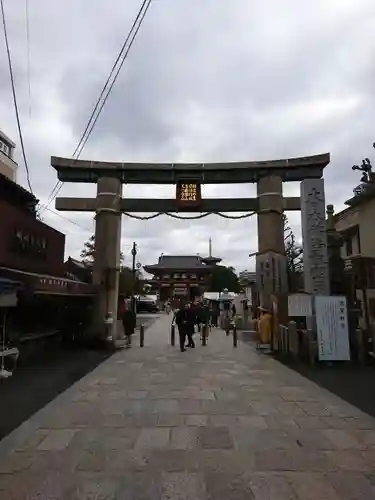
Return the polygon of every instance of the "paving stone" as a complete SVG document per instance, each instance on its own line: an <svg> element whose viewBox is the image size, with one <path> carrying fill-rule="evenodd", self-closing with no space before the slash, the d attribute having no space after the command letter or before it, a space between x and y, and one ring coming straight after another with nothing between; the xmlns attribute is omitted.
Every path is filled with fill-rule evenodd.
<svg viewBox="0 0 375 500"><path fill-rule="evenodd" d="M170 437L170 429L168 428L158 427L160 428L150 428L142 429L139 437L135 445L136 448L163 448L168 446Z"/></svg>
<svg viewBox="0 0 375 500"><path fill-rule="evenodd" d="M201 414L208 413L203 410L202 403L204 403L205 402L200 400L180 399L182 400L178 400L179 413L184 414Z"/></svg>
<svg viewBox="0 0 375 500"><path fill-rule="evenodd" d="M147 455L147 463L151 470L161 472L185 472L183 471L195 472L199 471L199 462L197 459L197 454L192 450L173 449L169 448L167 449L151 450L150 454Z"/></svg>
<svg viewBox="0 0 375 500"><path fill-rule="evenodd" d="M230 449L234 446L232 437L227 427L199 427L198 430L198 441L200 445L203 449Z"/></svg>
<svg viewBox="0 0 375 500"><path fill-rule="evenodd" d="M235 475L219 472L211 472L204 475L207 499L210 500L224 500L228 499L233 500L254 500L254 496L249 483L243 475Z"/></svg>
<svg viewBox="0 0 375 500"><path fill-rule="evenodd" d="M122 479L116 491L116 500L161 500L162 496L162 489L161 478L155 476L148 471L146 472L135 472Z"/></svg>
<svg viewBox="0 0 375 500"><path fill-rule="evenodd" d="M179 409L178 401L173 399L159 399L161 400L154 401L153 404L153 411L157 413L178 413Z"/></svg>
<svg viewBox="0 0 375 500"><path fill-rule="evenodd" d="M332 411L329 407L330 406L323 404L325 403L317 402L299 402L297 403L306 414L310 416L333 416Z"/></svg>
<svg viewBox="0 0 375 500"><path fill-rule="evenodd" d="M209 420L210 424L216 427L234 427L238 424L238 420L237 416L229 415L210 415Z"/></svg>
<svg viewBox="0 0 375 500"><path fill-rule="evenodd" d="M375 421L272 359L256 352L251 345L240 344L235 351L222 331L212 331L215 341L182 355L178 350L167 347L170 318L162 316L149 336L145 348L119 351L34 417L0 445L0 500L29 500L32 492L43 498L70 500L74 498L106 499L149 498L240 499L275 500L321 498L375 498Z"/></svg>
<svg viewBox="0 0 375 500"><path fill-rule="evenodd" d="M186 415L185 418L186 425L199 427L208 425L209 418L208 415L199 414L197 415Z"/></svg>
<svg viewBox="0 0 375 500"><path fill-rule="evenodd" d="M358 472L364 472L366 471L371 472L371 467L366 459L359 450L344 450L340 450L332 451L327 451L326 454L329 459L334 465L336 469L340 470L344 470Z"/></svg>
<svg viewBox="0 0 375 500"><path fill-rule="evenodd" d="M149 392L147 391L137 390L139 391L132 391L126 394L127 398L132 399L146 399L149 394Z"/></svg>
<svg viewBox="0 0 375 500"><path fill-rule="evenodd" d="M344 430L340 429L327 429L322 431L327 438L335 445L337 449L363 449L364 445L359 442L355 437L355 436Z"/></svg>
<svg viewBox="0 0 375 500"><path fill-rule="evenodd" d="M375 448L375 431L371 430L356 430L351 432L352 435L361 443L367 447L371 448Z"/></svg>
<svg viewBox="0 0 375 500"><path fill-rule="evenodd" d="M299 500L296 495L296 494L285 477L270 472L268 473L256 473L252 474L249 480L249 483L255 500Z"/></svg>
<svg viewBox="0 0 375 500"><path fill-rule="evenodd" d="M31 452L31 451L36 449L41 442L42 441L49 435L50 431L51 430L45 429L38 429L30 436L24 441L23 442L16 445L14 451L21 452Z"/></svg>
<svg viewBox="0 0 375 500"><path fill-rule="evenodd" d="M348 425L350 429L365 430L375 430L375 419L371 418L368 416L360 418L352 417L344 418L344 420Z"/></svg>
<svg viewBox="0 0 375 500"><path fill-rule="evenodd" d="M195 448L197 445L197 432L196 428L192 427L176 427L171 429L171 441L170 446L171 448L180 449L186 450Z"/></svg>
<svg viewBox="0 0 375 500"><path fill-rule="evenodd" d="M341 500L341 498L323 474L319 474L310 472L296 472L288 474L291 484L298 496L299 500Z"/></svg>
<svg viewBox="0 0 375 500"><path fill-rule="evenodd" d="M57 451L65 449L69 444L73 438L77 430L63 429L61 430L51 430L47 436L41 441L37 449L43 451Z"/></svg>
<svg viewBox="0 0 375 500"><path fill-rule="evenodd" d="M322 430L314 429L314 432L306 432L306 430L298 429L300 430L292 430L288 432L289 437L295 441L302 449L304 448L310 450L336 450L337 446L326 436Z"/></svg>
<svg viewBox="0 0 375 500"><path fill-rule="evenodd" d="M134 428L121 428L119 429L108 430L106 429L101 431L97 434L96 438L92 439L88 444L87 449L119 450L125 450L132 449L137 441L139 437L140 433L140 429Z"/></svg>
<svg viewBox="0 0 375 500"><path fill-rule="evenodd" d="M137 415L141 413L152 412L154 407L154 402L150 400L140 399L127 399L122 406L122 411L127 414L133 415Z"/></svg>
<svg viewBox="0 0 375 500"><path fill-rule="evenodd" d="M110 478L102 474L88 475L90 474L80 474L75 477L74 484L67 489L64 499L75 500L85 500L89 499L98 500L116 500L120 497L117 495L120 485L120 478Z"/></svg>
<svg viewBox="0 0 375 500"><path fill-rule="evenodd" d="M14 452L10 454L4 459L0 463L0 474L16 474L22 471L30 469L33 462L33 454L25 452Z"/></svg>
<svg viewBox="0 0 375 500"><path fill-rule="evenodd" d="M267 425L267 428L272 429L279 430L277 429L286 430L291 430L298 429L298 426L295 420L296 417L294 418L277 414L275 415L264 415L263 417Z"/></svg>
<svg viewBox="0 0 375 500"><path fill-rule="evenodd" d="M147 458L141 450L108 450L101 448L102 449L87 450L82 453L75 467L76 471L80 472L113 474L117 474L126 472L130 475L133 471L144 470L147 465Z"/></svg>
<svg viewBox="0 0 375 500"><path fill-rule="evenodd" d="M157 426L166 427L172 427L183 426L185 421L185 419L184 415L172 413L160 413L162 414L157 414Z"/></svg>
<svg viewBox="0 0 375 500"><path fill-rule="evenodd" d="M235 428L232 432L235 437L236 445L237 449L244 451L277 450L281 449L284 450L290 450L294 448L298 448L297 440L286 431L282 430L259 429Z"/></svg>
<svg viewBox="0 0 375 500"><path fill-rule="evenodd" d="M253 401L249 406L250 409L252 409L253 413L257 415L265 416L274 415L280 415L280 413L275 405L271 402Z"/></svg>
<svg viewBox="0 0 375 500"><path fill-rule="evenodd" d="M163 474L162 491L162 500L205 500L207 499L204 482L202 476L196 473L182 473L177 472L175 473L167 473Z"/></svg>
<svg viewBox="0 0 375 500"><path fill-rule="evenodd" d="M237 417L238 426L242 426L251 429L255 429L262 430L267 429L267 425L266 421L264 417L258 415L254 415L244 416L241 415Z"/></svg>
<svg viewBox="0 0 375 500"><path fill-rule="evenodd" d="M373 500L375 497L375 487L368 478L364 474L356 472L343 471L341 472L333 472L326 475L327 479L336 491L340 500Z"/></svg>

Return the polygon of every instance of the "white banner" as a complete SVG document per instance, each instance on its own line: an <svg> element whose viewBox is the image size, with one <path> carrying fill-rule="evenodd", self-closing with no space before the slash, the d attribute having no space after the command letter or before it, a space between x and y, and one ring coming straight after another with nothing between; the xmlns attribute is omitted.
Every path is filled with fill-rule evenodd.
<svg viewBox="0 0 375 500"><path fill-rule="evenodd" d="M307 294L292 294L288 296L288 316L293 317L307 317L312 316L312 299L311 295Z"/></svg>
<svg viewBox="0 0 375 500"><path fill-rule="evenodd" d="M348 327L347 306L346 298L342 296L316 296L315 301L315 306L317 329L317 333L319 360L324 361L345 361L350 360L349 331Z"/></svg>

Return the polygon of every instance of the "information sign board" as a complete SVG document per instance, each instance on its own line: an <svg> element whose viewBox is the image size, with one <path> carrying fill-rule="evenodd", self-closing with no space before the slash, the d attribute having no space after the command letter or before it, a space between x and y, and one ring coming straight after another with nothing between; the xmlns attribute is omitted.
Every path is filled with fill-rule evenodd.
<svg viewBox="0 0 375 500"><path fill-rule="evenodd" d="M349 331L348 327L347 306L346 298L342 296L316 296L315 301L315 306L318 346L319 360L324 361L345 361L350 360Z"/></svg>

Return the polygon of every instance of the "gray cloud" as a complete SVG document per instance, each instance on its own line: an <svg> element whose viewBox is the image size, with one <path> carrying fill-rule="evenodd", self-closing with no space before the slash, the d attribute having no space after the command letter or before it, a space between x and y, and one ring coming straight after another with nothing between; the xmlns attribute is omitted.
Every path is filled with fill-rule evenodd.
<svg viewBox="0 0 375 500"><path fill-rule="evenodd" d="M216 0L155 0L82 157L126 161L222 161L259 160L307 155L330 151L333 160L326 170L326 198L340 210L359 178L349 167L372 153L375 69L375 41L365 34L371 33L375 6L373 0L318 0L309 4L295 0L278 1ZM50 155L70 156L84 128L98 94L140 4L137 0L100 2L96 0L86 2L41 0L30 5L31 103L28 92L27 52L24 5L18 2L6 2L10 41L26 146L34 188L38 197L45 201L57 178L49 163ZM253 266L247 255L256 250L256 218L230 221L213 216L198 220L174 220L163 216L148 222L122 217L123 249L128 257L132 241L138 241L142 263L154 263L160 253L206 253L209 235L213 238L215 252L239 269ZM67 253L77 255L93 228L92 214L60 214L78 224L46 211L45 220L67 234ZM0 51L0 127L18 143L4 49ZM124 186L124 197L167 197L175 195L173 186ZM204 186L204 196L255 196L255 187L250 185ZM95 186L74 184L62 188L60 196L91 196L95 194ZM300 238L299 214L289 214L291 226ZM287 185L283 190L288 195L298 195L299 185ZM23 164L18 147L20 167L19 182L25 183Z"/></svg>

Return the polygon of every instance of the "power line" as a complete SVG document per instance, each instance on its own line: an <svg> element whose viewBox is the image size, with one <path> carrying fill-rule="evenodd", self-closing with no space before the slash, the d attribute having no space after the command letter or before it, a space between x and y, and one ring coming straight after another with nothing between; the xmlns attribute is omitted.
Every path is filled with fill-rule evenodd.
<svg viewBox="0 0 375 500"><path fill-rule="evenodd" d="M114 85L126 59L131 48L135 40L141 26L149 8L152 0L148 0L148 3L133 34L128 47L126 50L122 60L116 72L111 84L105 97L93 122L80 149L78 157L79 157L91 134L100 116L102 110L112 90Z"/></svg>
<svg viewBox="0 0 375 500"><path fill-rule="evenodd" d="M73 153L73 157L79 158L94 128L106 102L110 94L137 35L151 4L152 0L143 0L140 8L129 32L113 65L109 75L104 85L84 131ZM50 205L57 196L61 189L64 183L61 181L57 181L50 194L46 205L41 209L43 210ZM113 80L109 86L109 82L114 74ZM117 71L115 70L118 65Z"/></svg>
<svg viewBox="0 0 375 500"><path fill-rule="evenodd" d="M58 212L51 209L47 207L44 209L68 222L77 226L81 229L88 232L92 233L93 231L92 229L88 229L88 228L62 215Z"/></svg>
<svg viewBox="0 0 375 500"><path fill-rule="evenodd" d="M123 54L127 44L136 25L147 2L148 1L150 2L152 0L147 0L143 0L142 4L135 19L129 32L113 65L109 75L103 87L95 105L85 129L73 153L73 157L77 154L82 144L90 126L96 112L112 77L119 62ZM79 152L78 158L80 154Z"/></svg>
<svg viewBox="0 0 375 500"><path fill-rule="evenodd" d="M15 86L11 56L8 37L7 31L7 27L4 8L4 0L0 0L4 35L7 54L9 71L10 75L11 84L12 92L17 124L19 135L22 153L26 171L26 176L29 189L32 194L34 194L31 184L30 175L28 164L26 156L21 126L18 107Z"/></svg>

